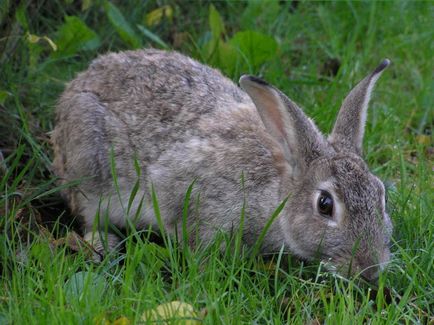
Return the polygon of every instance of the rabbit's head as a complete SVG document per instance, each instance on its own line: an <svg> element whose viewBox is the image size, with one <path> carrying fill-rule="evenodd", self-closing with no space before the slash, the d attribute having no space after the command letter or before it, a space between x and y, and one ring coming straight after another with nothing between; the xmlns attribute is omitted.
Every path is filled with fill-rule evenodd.
<svg viewBox="0 0 434 325"><path fill-rule="evenodd" d="M371 173L361 157L363 137L368 103L373 86L390 61L385 59L375 70L358 84L344 100L332 132L328 138L323 136L312 121L304 114L300 108L277 89L261 80L250 76L242 76L239 83L252 99L267 130L283 153L282 190L289 196L284 215L279 219L290 249L296 254L307 259L321 258L328 267L342 274L360 274L371 282L378 277L379 272L389 260L389 247L392 225L385 208L385 189L383 183Z"/></svg>

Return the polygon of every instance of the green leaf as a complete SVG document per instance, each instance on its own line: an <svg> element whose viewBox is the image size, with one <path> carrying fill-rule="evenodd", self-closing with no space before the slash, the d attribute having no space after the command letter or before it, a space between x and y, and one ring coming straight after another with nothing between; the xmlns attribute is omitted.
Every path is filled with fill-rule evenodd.
<svg viewBox="0 0 434 325"><path fill-rule="evenodd" d="M100 44L100 40L97 34L91 29L79 18L75 16L65 16L65 23L59 28L58 35L55 41L58 51L52 53L52 56L57 57L72 55L79 51L86 50L92 50L98 48Z"/></svg>
<svg viewBox="0 0 434 325"><path fill-rule="evenodd" d="M148 252L150 256L151 255L164 262L164 261L169 259L170 255L170 252L169 252L167 247L164 247L155 243L150 242L145 244L144 244L146 248L147 254Z"/></svg>
<svg viewBox="0 0 434 325"><path fill-rule="evenodd" d="M157 44L161 47L165 49L169 49L169 46L155 34L143 26L141 25L137 25L137 27L143 34L146 37L152 41Z"/></svg>
<svg viewBox="0 0 434 325"><path fill-rule="evenodd" d="M240 56L235 47L225 42L221 41L218 43L216 67L217 66L224 71L224 73L232 77L236 74L236 71L238 64L241 60Z"/></svg>
<svg viewBox="0 0 434 325"><path fill-rule="evenodd" d="M133 48L137 48L141 47L141 40L134 31L121 12L115 5L108 1L104 2L104 9L110 22L123 41Z"/></svg>
<svg viewBox="0 0 434 325"><path fill-rule="evenodd" d="M269 60L275 57L277 53L278 45L274 38L264 34L258 32L250 31L237 32L228 43L233 46L239 50L241 55L246 58L253 67L257 67Z"/></svg>
<svg viewBox="0 0 434 325"><path fill-rule="evenodd" d="M66 301L71 304L73 300L83 301L81 300L85 299L91 301L99 301L103 295L107 284L103 276L96 273L92 272L81 271L74 274L70 277L64 285L64 289Z"/></svg>
<svg viewBox="0 0 434 325"><path fill-rule="evenodd" d="M219 13L212 3L209 8L209 25L214 39L219 39L225 32L224 22L223 21Z"/></svg>
<svg viewBox="0 0 434 325"><path fill-rule="evenodd" d="M258 32L250 31L237 32L227 43L221 39L212 38L209 42L204 45L203 50L209 64L222 70L227 75L232 77L246 70L252 71L260 67L265 62L274 58L277 53L278 45L274 38Z"/></svg>

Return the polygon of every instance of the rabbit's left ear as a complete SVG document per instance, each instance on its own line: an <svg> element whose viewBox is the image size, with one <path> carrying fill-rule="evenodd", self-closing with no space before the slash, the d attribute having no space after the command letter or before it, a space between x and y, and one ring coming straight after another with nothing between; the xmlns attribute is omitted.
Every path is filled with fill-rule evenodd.
<svg viewBox="0 0 434 325"><path fill-rule="evenodd" d="M387 58L380 63L380 64L371 74L366 77L358 84L357 84L345 99L341 107L336 121L333 130L328 139L329 142L334 146L336 150L340 150L345 149L356 153L361 156L362 152L362 145L366 120L367 109L373 87L384 70L389 66L390 62Z"/></svg>
<svg viewBox="0 0 434 325"><path fill-rule="evenodd" d="M327 141L314 124L303 112L299 107L281 92L261 79L251 76L244 75L240 79L240 85L247 93L251 98L254 103L268 133L279 143L287 161L293 167L295 172L302 173L310 163L314 159L327 153L331 148Z"/></svg>

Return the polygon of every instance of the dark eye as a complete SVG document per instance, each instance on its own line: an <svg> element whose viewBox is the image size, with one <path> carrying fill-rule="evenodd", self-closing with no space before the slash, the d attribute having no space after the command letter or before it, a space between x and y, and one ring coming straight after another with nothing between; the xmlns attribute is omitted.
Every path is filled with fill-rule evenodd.
<svg viewBox="0 0 434 325"><path fill-rule="evenodd" d="M333 210L333 200L331 194L326 191L321 191L320 195L318 198L317 206L320 213L326 216L332 216Z"/></svg>

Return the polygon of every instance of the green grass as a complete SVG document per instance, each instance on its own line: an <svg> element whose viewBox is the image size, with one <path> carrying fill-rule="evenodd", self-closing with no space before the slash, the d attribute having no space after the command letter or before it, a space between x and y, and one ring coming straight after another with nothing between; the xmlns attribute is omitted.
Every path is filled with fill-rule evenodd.
<svg viewBox="0 0 434 325"><path fill-rule="evenodd" d="M297 7L290 3L266 2L214 2L217 12L209 24L209 2L133 1L114 3L126 20L119 20L116 10L102 1L89 1L93 6L84 9L71 1L24 1L20 4L7 0L0 3L0 148L0 324L82 324L92 324L125 316L133 322L139 322L143 312L162 303L179 300L192 304L197 311L207 310L202 322L209 324L267 323L334 324L384 323L419 324L433 323L434 301L433 145L432 139L433 117L433 54L432 2L401 1L391 2L300 2ZM86 249L76 251L53 240L78 228L60 198L50 169L51 153L48 132L53 129L54 105L64 86L99 53L128 49L143 46L167 46L220 68L236 81L241 73L257 74L274 84L302 106L325 133L329 131L342 100L351 87L387 56L393 64L379 80L370 107L365 139L365 157L374 172L389 184L389 210L395 226L392 250L394 255L388 270L381 276L377 293L358 282L334 277L314 263L308 265L284 255L275 255L271 264L259 257L252 258L242 247L219 254L222 241L235 240L220 235L213 246L192 251L166 238L166 245L158 245L147 237L131 234L125 238L125 251L109 257L97 265L87 261ZM257 45L265 53L249 52L240 54L223 49L236 43L234 35L240 31L253 31L263 36L263 43ZM151 26L146 25L146 15L164 4L172 8L172 15ZM45 38L34 44L28 40L27 33L53 40L59 48L55 53ZM65 15L78 17L74 24L65 24ZM136 25L145 26L146 33Z"/></svg>

